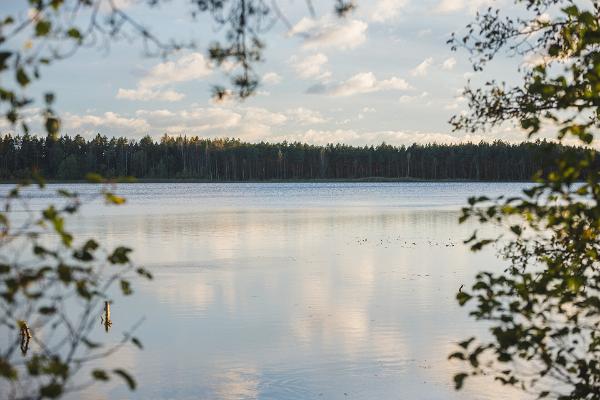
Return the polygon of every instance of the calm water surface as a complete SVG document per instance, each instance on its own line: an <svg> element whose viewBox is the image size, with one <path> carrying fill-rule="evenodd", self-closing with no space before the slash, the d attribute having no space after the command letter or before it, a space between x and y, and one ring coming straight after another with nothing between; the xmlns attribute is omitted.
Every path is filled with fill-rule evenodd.
<svg viewBox="0 0 600 400"><path fill-rule="evenodd" d="M113 327L108 340L119 340L138 315L147 317L137 334L146 345L143 351L128 347L115 355L107 365L119 364L133 371L141 387L132 393L116 385L103 386L82 395L90 399L403 399L515 399L518 395L486 380L472 381L460 394L453 391L452 376L458 366L446 361L456 342L486 329L470 320L453 298L461 284L469 284L478 270L499 268L501 264L492 251L471 254L462 243L475 226L456 224L460 208L471 195L517 194L525 184L443 183L309 183L301 184L136 184L119 186L118 192L129 199L125 207L86 206L86 216L72 221L73 230L82 235L94 235L109 244L127 244L135 249L134 261L153 270L155 281L137 283L134 298L116 301L112 310ZM95 190L91 185L67 185L81 194Z"/></svg>

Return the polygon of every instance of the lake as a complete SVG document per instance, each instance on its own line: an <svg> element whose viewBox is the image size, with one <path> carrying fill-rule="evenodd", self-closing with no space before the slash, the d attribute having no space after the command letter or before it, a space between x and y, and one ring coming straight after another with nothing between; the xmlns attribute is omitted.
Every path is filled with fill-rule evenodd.
<svg viewBox="0 0 600 400"><path fill-rule="evenodd" d="M414 183L367 183L119 184L117 192L127 197L127 205L115 208L92 203L68 225L79 235L91 235L110 245L125 244L135 249L135 262L152 270L155 280L134 283L135 297L116 300L112 308L113 328L106 334L98 324L98 334L115 341L142 315L146 318L136 334L144 343L143 351L128 346L102 364L123 366L133 371L140 387L134 393L111 383L72 398L107 399L178 399L513 399L519 396L486 379L469 381L465 390L456 393L451 379L460 366L446 360L456 343L474 334L485 335L486 328L468 317L468 310L459 307L454 296L462 284L469 285L477 271L502 268L492 249L473 255L462 242L477 225L473 223L458 225L458 216L469 195L517 195L526 183ZM85 194L96 189L91 185L51 185L50 189L63 186ZM33 198L32 204L42 204L47 199Z"/></svg>

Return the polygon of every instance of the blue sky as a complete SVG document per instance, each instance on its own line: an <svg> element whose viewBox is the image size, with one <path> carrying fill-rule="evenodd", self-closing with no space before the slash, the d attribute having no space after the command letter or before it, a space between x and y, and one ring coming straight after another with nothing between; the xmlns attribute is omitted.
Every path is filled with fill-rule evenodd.
<svg viewBox="0 0 600 400"><path fill-rule="evenodd" d="M216 104L211 99L210 86L226 79L223 71L206 62L205 47L215 35L215 26L205 17L194 22L189 15L189 3L184 0L173 0L152 8L133 0L119 0L120 4L159 37L198 40L200 47L197 52L186 51L172 55L166 59L145 57L140 41L112 43L109 49L98 46L82 49L73 57L43 70L43 79L28 89L32 95L54 90L58 96L56 107L63 121L62 134L91 136L99 132L108 136L123 136L138 139L147 134L157 138L164 134L212 137L235 137L248 141L300 141L320 144L338 142L360 145L385 142L398 145L416 142L455 142L500 139L518 142L526 137L513 126L475 135L452 131L447 122L451 115L461 112L466 105L459 92L469 79L479 83L490 77L510 81L517 77L517 70L522 60L500 56L483 74L473 74L466 51L452 52L446 42L452 32L462 30L478 8L494 3L509 9L513 2L476 0L358 0L358 9L346 18L338 19L332 15L333 0L315 0L316 17L312 18L303 1L278 0L292 26L291 30L280 21L266 33L266 62L258 65L257 70L264 79L257 95L241 103L232 101Z"/></svg>

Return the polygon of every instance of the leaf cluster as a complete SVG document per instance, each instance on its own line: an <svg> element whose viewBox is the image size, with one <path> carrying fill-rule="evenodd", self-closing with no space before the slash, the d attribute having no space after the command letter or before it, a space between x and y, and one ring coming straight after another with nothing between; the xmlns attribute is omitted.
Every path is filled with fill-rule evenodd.
<svg viewBox="0 0 600 400"><path fill-rule="evenodd" d="M540 172L534 177L536 184L515 198L473 198L463 210L461 222L475 218L480 224L497 226L505 234L494 237L481 236L476 233L466 241L475 252L495 244L508 265L503 272L480 272L470 290L459 293L457 299L461 305L468 305L474 318L490 325L491 340L472 338L461 343L451 358L461 360L467 368L455 377L456 388L461 388L466 378L479 375L492 376L503 384L517 387L541 398L568 399L590 399L600 397L600 232L600 171L595 167L596 151L589 147L576 156L565 153L556 159L556 169L550 172ZM516 121L533 136L543 129L554 129L559 141L571 136L584 145L593 145L598 127L598 106L600 102L600 8L597 2L545 1L516 1L534 13L531 20L502 19L498 10L490 10L477 18L462 41L475 57L474 66L477 70L503 47L513 51L540 51L544 56L545 62L524 73L523 85L511 88L491 82L482 89L465 90L470 102L470 114L455 117L452 121L456 129L479 130L508 121ZM555 17L541 20L541 16L547 12Z"/></svg>
<svg viewBox="0 0 600 400"><path fill-rule="evenodd" d="M29 205L29 197L39 191L43 195L46 188L42 178L36 177L34 182L22 182L6 194L0 218L0 326L9 336L8 343L0 347L0 386L10 389L3 393L10 398L57 398L68 392L80 389L97 381L106 381L113 375L122 378L131 389L135 389L135 381L126 370L116 369L109 373L102 370L94 370L88 380L75 382L75 378L89 361L108 356L130 341L139 348L142 344L128 332L116 346L105 346L92 340L91 335L100 317L103 305L111 302L111 287L118 286L124 296L133 294L131 280L136 275L150 280L153 276L144 268L134 266L130 258L131 249L121 246L107 250L95 238L79 238L67 228L68 218L80 212L82 204L99 199L114 205L122 204L125 200L113 192L113 184L98 175L90 174L87 180L100 184L101 188L91 196L85 197L68 190L58 190L55 195L60 200L46 205L40 210ZM30 339L34 345L29 348Z"/></svg>

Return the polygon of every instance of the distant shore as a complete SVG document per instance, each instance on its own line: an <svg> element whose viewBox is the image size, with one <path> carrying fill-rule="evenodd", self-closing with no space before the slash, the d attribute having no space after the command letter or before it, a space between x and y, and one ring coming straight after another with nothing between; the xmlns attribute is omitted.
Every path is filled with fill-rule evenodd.
<svg viewBox="0 0 600 400"><path fill-rule="evenodd" d="M228 183L236 184L243 183L513 183L523 183L532 182L529 180L490 180L432 179L412 178L408 177L402 178L388 178L372 177L370 178L351 178L329 179L282 179L260 180L212 180L187 178L157 179L148 178L127 180L128 179L116 179L116 183L131 183L135 184L148 183ZM61 180L51 179L44 182L48 184L77 184L92 183L86 180ZM23 181L17 180L0 181L0 184L16 184Z"/></svg>

